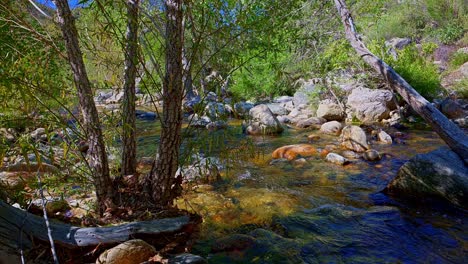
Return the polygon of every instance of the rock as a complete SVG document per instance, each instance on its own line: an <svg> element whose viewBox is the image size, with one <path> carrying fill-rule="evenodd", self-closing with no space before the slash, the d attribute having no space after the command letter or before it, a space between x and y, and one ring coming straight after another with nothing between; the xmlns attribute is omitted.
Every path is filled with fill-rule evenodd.
<svg viewBox="0 0 468 264"><path fill-rule="evenodd" d="M122 90L121 92L113 91L111 96L104 101L105 104L118 104L122 102L124 96L124 92Z"/></svg>
<svg viewBox="0 0 468 264"><path fill-rule="evenodd" d="M367 137L364 131L364 130L357 126L349 125L345 127L342 130L340 137L341 145L347 149L357 152L363 152L370 148L367 142Z"/></svg>
<svg viewBox="0 0 468 264"><path fill-rule="evenodd" d="M461 118L459 118L452 121L460 127L463 128L468 128L468 115L467 117Z"/></svg>
<svg viewBox="0 0 468 264"><path fill-rule="evenodd" d="M328 153L326 157L326 160L334 164L341 165L345 165L348 161L347 159L343 157L338 154L334 153Z"/></svg>
<svg viewBox="0 0 468 264"><path fill-rule="evenodd" d="M136 110L136 118L139 119L148 121L152 121L156 119L157 118L157 114L154 112L148 112L140 110Z"/></svg>
<svg viewBox="0 0 468 264"><path fill-rule="evenodd" d="M42 164L31 162L29 164L25 163L18 163L11 165L3 167L0 167L0 171L13 172L33 172L52 173L59 173L59 169L56 167L52 165L45 163L40 163Z"/></svg>
<svg viewBox="0 0 468 264"><path fill-rule="evenodd" d="M309 96L315 92L315 84L309 83L308 83L296 91L293 97L293 104L297 106L303 104L308 104L309 102Z"/></svg>
<svg viewBox="0 0 468 264"><path fill-rule="evenodd" d="M212 122L210 118L208 116L204 116L200 117L196 114L195 114L188 116L188 120L190 121L189 125L193 127L202 128L204 128Z"/></svg>
<svg viewBox="0 0 468 264"><path fill-rule="evenodd" d="M228 126L227 122L221 120L217 120L219 121L212 122L206 125L206 129L210 130L211 131L223 129L227 128Z"/></svg>
<svg viewBox="0 0 468 264"><path fill-rule="evenodd" d="M446 89L448 90L452 90L452 88L458 85L468 78L468 62L465 62L464 64L460 66L460 68L444 76L441 81L441 85Z"/></svg>
<svg viewBox="0 0 468 264"><path fill-rule="evenodd" d="M209 102L205 108L205 114L212 119L225 118L229 115L229 114L225 107L223 103Z"/></svg>
<svg viewBox="0 0 468 264"><path fill-rule="evenodd" d="M212 92L208 92L210 93L206 94L205 99L204 97L205 101L210 102L216 102L218 99L218 95L217 97L216 93Z"/></svg>
<svg viewBox="0 0 468 264"><path fill-rule="evenodd" d="M14 143L16 139L15 133L13 129L9 128L10 129L4 128L0 128L0 141L2 137L3 138L5 139L7 143Z"/></svg>
<svg viewBox="0 0 468 264"><path fill-rule="evenodd" d="M218 166L219 161L214 158L204 158L196 156L192 164L178 169L175 176L182 176L182 179L186 182L211 183L218 182L221 178L219 171L221 166Z"/></svg>
<svg viewBox="0 0 468 264"><path fill-rule="evenodd" d="M249 112L254 106L255 105L249 102L239 102L235 104L234 105L234 113L237 117L241 117L242 118L248 115Z"/></svg>
<svg viewBox="0 0 468 264"><path fill-rule="evenodd" d="M202 104L201 103L202 101L200 96L198 95L191 98L185 102L184 101L183 107L185 112L190 113L197 112L197 107Z"/></svg>
<svg viewBox="0 0 468 264"><path fill-rule="evenodd" d="M102 253L96 261L97 264L139 264L147 260L157 254L155 248L144 241L139 239L133 239L125 242Z"/></svg>
<svg viewBox="0 0 468 264"><path fill-rule="evenodd" d="M218 252L241 251L248 248L252 247L255 243L255 238L251 236L242 234L234 234L223 238L216 240L212 246L211 251L214 253Z"/></svg>
<svg viewBox="0 0 468 264"><path fill-rule="evenodd" d="M384 144L392 144L393 142L393 141L390 135L385 132L386 131L381 130L377 135L378 141Z"/></svg>
<svg viewBox="0 0 468 264"><path fill-rule="evenodd" d="M283 132L283 128L280 123L270 110L266 105L262 104L254 107L249 112L251 119L247 123L246 132L251 135L272 134L278 134Z"/></svg>
<svg viewBox="0 0 468 264"><path fill-rule="evenodd" d="M346 150L342 152L343 157L350 159L358 159L362 156L359 154L349 150Z"/></svg>
<svg viewBox="0 0 468 264"><path fill-rule="evenodd" d="M43 141L47 141L47 137L45 128L37 128L37 129L30 133L30 135L34 140L39 141L39 140Z"/></svg>
<svg viewBox="0 0 468 264"><path fill-rule="evenodd" d="M348 97L347 104L350 109L359 120L364 123L370 123L377 122L390 117L390 112L396 108L393 95L391 91L379 89L373 90L366 88L355 88Z"/></svg>
<svg viewBox="0 0 468 264"><path fill-rule="evenodd" d="M443 147L426 154L418 154L402 166L399 171L396 178L387 186L386 191L392 193L404 195L417 199L428 197L435 197L444 199L456 205L468 209L468 169L461 158L447 147Z"/></svg>
<svg viewBox="0 0 468 264"><path fill-rule="evenodd" d="M305 165L306 163L307 165L307 160L304 158L300 158L293 161L293 162L296 167L301 167Z"/></svg>
<svg viewBox="0 0 468 264"><path fill-rule="evenodd" d="M368 161L377 161L381 159L381 156L378 151L371 149L366 151L365 151L363 155L363 158Z"/></svg>
<svg viewBox="0 0 468 264"><path fill-rule="evenodd" d="M278 116L279 115L288 115L289 113L289 111L285 108L279 104L275 103L269 103L271 104L266 104L274 115Z"/></svg>
<svg viewBox="0 0 468 264"><path fill-rule="evenodd" d="M303 119L297 122L296 126L299 128L307 128L312 127L318 129L320 128L322 124L326 122L327 121L323 118L317 117L309 117L311 118Z"/></svg>
<svg viewBox="0 0 468 264"><path fill-rule="evenodd" d="M168 263L171 264L204 264L208 263L207 260L200 256L187 253L182 253L184 254L177 255L174 257L169 259Z"/></svg>
<svg viewBox="0 0 468 264"><path fill-rule="evenodd" d="M313 145L307 144L298 144L296 145L289 145L281 147L275 150L272 154L272 158L275 159L285 158L289 160L293 160L298 156L306 157L315 155L317 154L317 150Z"/></svg>
<svg viewBox="0 0 468 264"><path fill-rule="evenodd" d="M389 47L400 50L412 43L411 39L409 38L393 38L385 42L385 44L388 48Z"/></svg>
<svg viewBox="0 0 468 264"><path fill-rule="evenodd" d="M290 122L290 118L288 116L284 115L282 116L277 116L278 121L283 124L291 123Z"/></svg>
<svg viewBox="0 0 468 264"><path fill-rule="evenodd" d="M344 119L345 114L342 108L338 104L331 100L327 99L328 100L324 100L320 101L317 111L317 117L321 117L329 121L334 120L340 121Z"/></svg>
<svg viewBox="0 0 468 264"><path fill-rule="evenodd" d="M72 208L70 206L65 200L51 200L53 201L48 201L46 204L46 210L49 216L52 215L54 215L59 212L64 212Z"/></svg>
<svg viewBox="0 0 468 264"><path fill-rule="evenodd" d="M309 142L310 141L316 141L320 139L320 136L313 134L307 136Z"/></svg>
<svg viewBox="0 0 468 264"><path fill-rule="evenodd" d="M274 98L273 102L276 103L285 103L292 102L294 98L290 96L282 96Z"/></svg>
<svg viewBox="0 0 468 264"><path fill-rule="evenodd" d="M447 98L440 103L440 111L450 119L454 119L463 118L466 116L464 109L454 100Z"/></svg>
<svg viewBox="0 0 468 264"><path fill-rule="evenodd" d="M113 93L112 91L99 91L97 96L94 99L95 102L100 103L105 103L105 101L111 97L112 97Z"/></svg>
<svg viewBox="0 0 468 264"><path fill-rule="evenodd" d="M343 127L341 123L337 121L332 121L322 124L321 129L320 127L320 132L327 134L335 135L339 135L340 134Z"/></svg>

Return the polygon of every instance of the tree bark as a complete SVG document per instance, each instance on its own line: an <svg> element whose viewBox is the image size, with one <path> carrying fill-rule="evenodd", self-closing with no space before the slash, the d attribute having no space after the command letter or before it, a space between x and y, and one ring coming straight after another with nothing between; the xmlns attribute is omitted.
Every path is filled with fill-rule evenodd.
<svg viewBox="0 0 468 264"><path fill-rule="evenodd" d="M136 171L136 139L135 102L136 98L135 91L135 83L137 71L138 56L137 52L138 48L137 38L138 30L139 0L127 0L127 30L126 37L124 83L123 114L123 129L122 142L123 146L122 153L122 158L121 171L122 175L133 175Z"/></svg>
<svg viewBox="0 0 468 264"><path fill-rule="evenodd" d="M183 0L165 0L165 7L166 13L165 44L166 51L165 76L163 82L163 115L161 120L162 126L158 155L149 175L151 181L153 202L159 207L167 207L173 205L173 199L181 195L181 179L176 179L175 174L178 168L179 154L179 150L181 142L182 109L183 89L183 69L182 58L184 37L183 34Z"/></svg>
<svg viewBox="0 0 468 264"><path fill-rule="evenodd" d="M346 6L344 0L334 0L335 4L345 28L346 37L352 46L356 51L365 61L369 65L382 75L386 81L395 91L399 93L402 97L425 121L429 123L434 130L446 143L453 151L459 155L466 164L468 164L468 138L463 131L416 91L392 68L379 58L370 52L365 45L361 41L356 31L352 17Z"/></svg>
<svg viewBox="0 0 468 264"><path fill-rule="evenodd" d="M72 249L77 248L119 243L124 242L139 235L154 236L182 231L188 224L196 224L197 219L193 219L189 216L179 216L179 217L159 219L147 221L129 223L116 226L104 227L87 227L89 228L78 227L56 221L50 221L53 240L59 246ZM46 224L43 218L13 207L0 200L0 247L15 249L24 248L31 248L33 245L30 239L33 238L46 242L48 241L47 229Z"/></svg>
<svg viewBox="0 0 468 264"><path fill-rule="evenodd" d="M93 99L93 95L91 87L83 61L82 54L79 46L78 35L74 20L67 0L55 0L53 1L57 8L57 19L63 35L70 65L77 90L85 131L87 138L89 147L88 152L88 163L91 169L93 180L96 190L97 200L100 213L102 214L107 207L113 205L112 201L114 193L113 186L109 174L108 160L97 110Z"/></svg>

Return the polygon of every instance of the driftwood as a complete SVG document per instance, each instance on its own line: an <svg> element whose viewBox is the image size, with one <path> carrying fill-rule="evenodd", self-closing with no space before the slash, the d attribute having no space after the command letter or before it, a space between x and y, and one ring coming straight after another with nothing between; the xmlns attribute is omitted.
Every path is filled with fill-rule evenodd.
<svg viewBox="0 0 468 264"><path fill-rule="evenodd" d="M369 65L382 75L391 88L398 92L402 97L424 120L430 124L433 129L445 142L453 151L459 155L466 164L468 164L468 138L463 131L416 91L391 67L368 50L357 34L353 20L350 13L347 8L344 0L334 0L335 4L345 28L346 37L352 46L363 59Z"/></svg>
<svg viewBox="0 0 468 264"><path fill-rule="evenodd" d="M190 216L180 216L180 217L160 219L149 221L135 222L117 226L81 228L54 221L50 221L50 226L54 243L62 247L71 249L76 248L120 243L139 236L156 236L164 234L179 232L190 224ZM7 248L15 250L32 248L32 238L47 242L48 240L46 224L43 218L24 211L11 206L0 200L0 248Z"/></svg>

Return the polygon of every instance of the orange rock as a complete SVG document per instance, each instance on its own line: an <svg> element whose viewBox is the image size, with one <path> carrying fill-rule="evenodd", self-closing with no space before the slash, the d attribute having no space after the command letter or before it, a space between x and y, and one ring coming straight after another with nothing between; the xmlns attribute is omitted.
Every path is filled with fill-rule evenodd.
<svg viewBox="0 0 468 264"><path fill-rule="evenodd" d="M325 149L323 149L320 153L320 155L322 158L327 156L330 152L329 150Z"/></svg>
<svg viewBox="0 0 468 264"><path fill-rule="evenodd" d="M289 145L281 147L277 149L272 153L272 157L275 159L281 158L285 158L289 160L293 160L294 159L299 155L304 156L302 157L312 156L318 153L315 147L309 144L298 144L296 145Z"/></svg>

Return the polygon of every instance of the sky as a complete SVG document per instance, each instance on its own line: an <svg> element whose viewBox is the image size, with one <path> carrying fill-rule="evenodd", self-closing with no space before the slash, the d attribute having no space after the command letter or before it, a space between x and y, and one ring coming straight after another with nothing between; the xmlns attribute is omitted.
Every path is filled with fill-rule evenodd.
<svg viewBox="0 0 468 264"><path fill-rule="evenodd" d="M55 8L55 6L52 2L52 0L36 0L36 2L47 5L47 6ZM80 1L81 0L70 0L68 1L71 8L73 8L77 6Z"/></svg>

